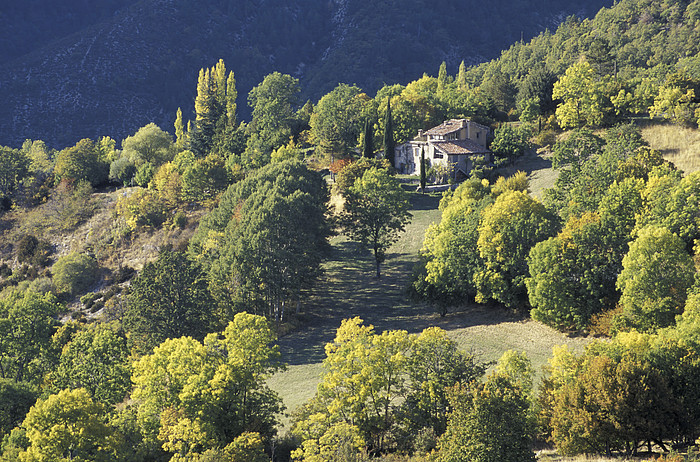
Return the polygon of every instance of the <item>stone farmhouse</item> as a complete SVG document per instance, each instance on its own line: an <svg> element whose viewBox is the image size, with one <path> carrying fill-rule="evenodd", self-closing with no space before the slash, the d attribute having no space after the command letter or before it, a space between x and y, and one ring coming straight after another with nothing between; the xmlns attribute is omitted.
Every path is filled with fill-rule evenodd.
<svg viewBox="0 0 700 462"><path fill-rule="evenodd" d="M490 162L492 154L486 147L487 135L491 129L467 119L452 119L426 131L419 130L418 135L412 140L396 147L395 156L395 166L399 172L407 174L418 174L421 154L421 149L424 149L425 158L431 166L439 165L448 166L452 169L452 177L458 181L468 178L473 166L473 156L488 156Z"/></svg>

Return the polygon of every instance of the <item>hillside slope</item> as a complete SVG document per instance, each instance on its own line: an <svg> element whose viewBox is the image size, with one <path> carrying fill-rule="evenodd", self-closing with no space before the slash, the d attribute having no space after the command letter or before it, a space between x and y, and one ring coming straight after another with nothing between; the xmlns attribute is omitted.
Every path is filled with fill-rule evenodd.
<svg viewBox="0 0 700 462"><path fill-rule="evenodd" d="M236 74L239 92L239 109L246 115L246 94L267 74L276 70L301 78L304 99L317 99L340 82L355 83L371 94L384 83L407 82L446 61L452 74L462 60L472 65L497 56L501 50L522 37L528 39L547 27L553 28L569 14L590 15L609 2L603 0L536 2L493 2L487 7L474 0L457 4L445 1L370 2L366 0L304 1L259 0L255 1L205 0L195 3L183 0L106 0L88 9L81 0L68 0L62 9L45 0L33 0L27 3L12 1L0 7L0 59L3 69L0 79L0 144L17 146L25 139L43 139L56 149L73 144L81 138L108 135L119 140L151 121L170 129L177 106L192 110L197 70L222 58ZM24 32L36 28L43 30L35 36ZM75 31L67 36L66 19ZM47 19L54 10L57 25ZM28 9L45 13L27 14Z"/></svg>

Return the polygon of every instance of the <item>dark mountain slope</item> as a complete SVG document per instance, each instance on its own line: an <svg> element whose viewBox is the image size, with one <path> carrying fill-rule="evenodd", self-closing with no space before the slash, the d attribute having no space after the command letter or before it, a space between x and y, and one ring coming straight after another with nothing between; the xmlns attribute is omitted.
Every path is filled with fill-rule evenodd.
<svg viewBox="0 0 700 462"><path fill-rule="evenodd" d="M544 32L525 44L516 43L502 53L499 58L472 68L469 72L470 80L477 83L498 72L504 73L516 82L522 80L533 69L543 65L559 76L583 56L606 67L608 73L615 73L621 79L650 78L661 83L667 74L680 70L700 80L700 0L619 0L613 7L601 9L591 20L576 20L570 17L554 33Z"/></svg>
<svg viewBox="0 0 700 462"><path fill-rule="evenodd" d="M18 145L26 138L43 139L56 148L74 144L79 138L109 135L119 140L151 121L169 130L178 105L188 114L193 104L197 70L222 58L237 75L240 107L245 118L247 92L268 73L277 70L301 78L304 98L317 99L340 82L355 83L372 93L384 83L407 82L447 61L453 74L461 59L474 64L493 57L523 34L527 39L546 27L553 27L568 14L591 15L607 1L597 0L582 2L559 0L549 2L496 0L488 5L472 0L461 2L410 0L400 2L356 0L256 0L143 0L129 5L129 0L111 0L112 9L99 10L75 23L76 32L67 36L60 31L48 31L25 49L30 51L13 60L0 59L0 102L0 144ZM8 43L8 33L0 34L0 43Z"/></svg>

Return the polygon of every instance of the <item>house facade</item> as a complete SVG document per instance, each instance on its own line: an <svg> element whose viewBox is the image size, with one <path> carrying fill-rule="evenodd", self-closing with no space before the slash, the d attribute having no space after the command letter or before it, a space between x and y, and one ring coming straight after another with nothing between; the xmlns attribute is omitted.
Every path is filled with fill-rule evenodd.
<svg viewBox="0 0 700 462"><path fill-rule="evenodd" d="M491 161L491 152L486 148L487 136L490 128L467 119L452 119L426 131L419 130L418 135L412 140L396 147L395 156L395 166L399 172L407 174L418 174L422 149L426 160L431 166L440 165L451 168L451 173L454 179L468 178L473 166L474 157L487 155Z"/></svg>

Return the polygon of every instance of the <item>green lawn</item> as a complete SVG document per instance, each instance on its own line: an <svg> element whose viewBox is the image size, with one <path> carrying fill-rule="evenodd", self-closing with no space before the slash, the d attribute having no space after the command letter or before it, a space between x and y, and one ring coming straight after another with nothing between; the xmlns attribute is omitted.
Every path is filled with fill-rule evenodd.
<svg viewBox="0 0 700 462"><path fill-rule="evenodd" d="M312 397L323 373L324 345L332 339L342 319L359 316L367 323L374 325L377 332L399 328L415 334L430 326L439 326L448 331L462 349L473 352L483 361L494 361L507 349L525 351L538 369L544 364L551 353L552 346L566 343L579 350L586 339L572 339L531 320L519 318L508 311L497 307L465 306L441 319L429 306L412 302L407 296L406 291L426 230L430 224L440 220L439 201L441 194L427 195L411 192L412 221L397 243L390 249L379 280L374 277L374 262L370 252L340 236L331 239L332 248L324 265L324 273L305 304L303 311L304 327L283 337L279 341L284 360L288 365L287 370L277 374L269 380L270 386L281 394L289 413ZM284 418L283 423L288 424L290 419Z"/></svg>

